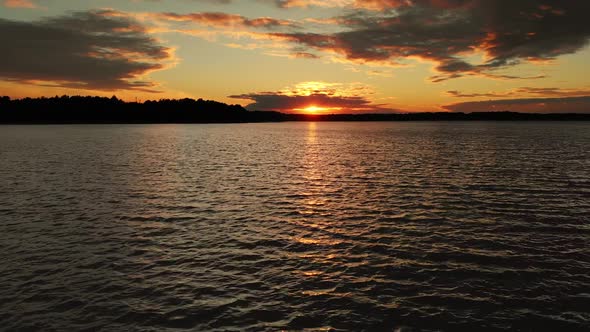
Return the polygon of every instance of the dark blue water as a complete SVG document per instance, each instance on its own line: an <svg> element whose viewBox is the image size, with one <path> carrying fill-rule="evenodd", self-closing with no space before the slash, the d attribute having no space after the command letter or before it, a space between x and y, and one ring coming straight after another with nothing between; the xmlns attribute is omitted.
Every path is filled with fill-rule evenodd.
<svg viewBox="0 0 590 332"><path fill-rule="evenodd" d="M177 331L275 331L279 330L392 331L405 327L421 330L488 330L557 331L590 330L590 123L299 123L215 125L134 125L0 126L0 331Z"/></svg>

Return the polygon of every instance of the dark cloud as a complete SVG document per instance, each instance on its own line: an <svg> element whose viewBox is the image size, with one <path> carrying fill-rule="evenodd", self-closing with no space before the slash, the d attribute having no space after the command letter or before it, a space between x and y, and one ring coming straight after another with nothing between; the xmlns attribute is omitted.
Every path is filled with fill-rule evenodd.
<svg viewBox="0 0 590 332"><path fill-rule="evenodd" d="M186 1L199 2L203 2L215 4L230 4L234 1L230 0L188 0ZM163 0L144 0L142 1L151 2L159 2ZM137 0L135 1L139 1L141 0Z"/></svg>
<svg viewBox="0 0 590 332"><path fill-rule="evenodd" d="M289 7L289 2L290 4L291 0L260 0L258 1L264 2L273 3L277 6L281 8L285 8Z"/></svg>
<svg viewBox="0 0 590 332"><path fill-rule="evenodd" d="M590 25L586 14L590 11L590 1L532 0L453 0L380 0L364 1L358 0L353 5L361 8L348 15L339 17L338 22L348 30L332 34L304 33L278 33L272 35L313 49L338 52L348 59L360 62L395 62L407 58L418 58L435 61L438 74L431 80L440 81L469 74L495 77L495 70L509 67L527 61L551 60L561 55L573 53L587 45L590 37ZM485 54L486 60L480 64L469 61L466 56L477 52ZM497 74L498 78L509 79L518 77Z"/></svg>
<svg viewBox="0 0 590 332"><path fill-rule="evenodd" d="M292 55L296 58L312 59L316 59L321 58L317 55L312 53L304 52L297 52Z"/></svg>
<svg viewBox="0 0 590 332"><path fill-rule="evenodd" d="M479 98L483 97L490 98L502 98L519 96L552 97L574 97L590 95L590 89L577 89L555 88L551 87L547 88L527 87L522 87L516 89L504 92L471 93L467 93L455 90L447 91L447 94L453 97L462 98Z"/></svg>
<svg viewBox="0 0 590 332"><path fill-rule="evenodd" d="M78 12L63 16L48 18L33 22L22 22L0 19L0 43L4 46L0 56L0 77L7 80L35 84L103 90L132 89L149 91L155 86L152 82L140 80L139 77L151 71L164 68L163 62L170 59L170 50L148 35L146 28L119 12L104 10L98 11Z"/></svg>
<svg viewBox="0 0 590 332"><path fill-rule="evenodd" d="M191 0L189 1L196 2L204 2L216 4L229 4L233 2L232 0ZM160 0L156 0L158 1Z"/></svg>
<svg viewBox="0 0 590 332"><path fill-rule="evenodd" d="M590 96L581 96L579 97L549 98L527 98L519 99L497 100L457 103L443 106L444 109L456 112L463 112L467 113L472 112L499 111L510 111L532 113L590 113Z"/></svg>
<svg viewBox="0 0 590 332"><path fill-rule="evenodd" d="M271 29L286 26L291 28L297 25L293 22L288 20L284 20L265 17L250 19L240 15L217 12L204 12L184 14L170 13L159 13L154 15L160 19L185 22L191 22L199 24L220 27L238 27L261 28Z"/></svg>
<svg viewBox="0 0 590 332"><path fill-rule="evenodd" d="M314 0L259 0L260 2L264 2L271 3L275 5L280 8L301 7L306 7L312 5L313 1Z"/></svg>
<svg viewBox="0 0 590 332"><path fill-rule="evenodd" d="M447 91L447 94L453 97L462 98L482 98L480 97L496 98L506 96L506 94L500 93L496 93L492 92L488 93L465 93L460 91L454 90L450 90L452 91Z"/></svg>
<svg viewBox="0 0 590 332"><path fill-rule="evenodd" d="M528 94L540 96L550 96L554 97L557 96L561 97L580 96L586 96L590 95L590 89L576 89L554 88L547 88L525 87L515 89L515 93L520 94Z"/></svg>
<svg viewBox="0 0 590 332"><path fill-rule="evenodd" d="M410 7L415 5L428 6L441 9L450 9L470 6L475 1L469 0L354 0L354 6L358 8L363 8L383 11L388 10L406 7Z"/></svg>
<svg viewBox="0 0 590 332"><path fill-rule="evenodd" d="M279 92L266 92L262 93L256 93L228 96L231 98L252 100L253 102L245 107L251 110L276 111L293 111L299 109L303 109L312 105L327 108L330 113L350 113L367 112L371 113L386 112L392 112L393 110L374 104L366 98L362 96L339 96L320 93L315 93L308 95L289 95Z"/></svg>

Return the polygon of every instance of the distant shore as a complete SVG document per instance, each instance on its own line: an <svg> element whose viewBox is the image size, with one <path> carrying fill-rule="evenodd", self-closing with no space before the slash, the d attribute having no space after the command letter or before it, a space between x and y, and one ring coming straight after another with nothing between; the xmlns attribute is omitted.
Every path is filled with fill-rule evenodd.
<svg viewBox="0 0 590 332"><path fill-rule="evenodd" d="M590 114L572 113L556 113L552 114L532 113L521 113L506 111L480 112L473 113L441 112L370 114L297 114L268 111L249 111L238 105L231 105L209 100L180 99L178 100L164 99L156 101L134 102L125 102L115 97L110 98L102 97L60 96L62 97L11 99L7 97L0 97L0 124L99 124L132 123L144 124L157 123L245 123L301 121L590 121Z"/></svg>

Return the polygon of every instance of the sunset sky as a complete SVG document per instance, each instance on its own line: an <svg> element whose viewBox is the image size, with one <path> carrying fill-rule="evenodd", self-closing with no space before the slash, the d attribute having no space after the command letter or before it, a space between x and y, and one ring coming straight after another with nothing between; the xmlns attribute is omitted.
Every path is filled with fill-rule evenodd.
<svg viewBox="0 0 590 332"><path fill-rule="evenodd" d="M248 0L0 0L0 41L0 94L15 98L62 95L115 95L126 100L138 100L185 97L211 99L233 104L238 103L250 109L292 112L328 113L509 110L529 112L590 112L590 22L590 1L578 0Z"/></svg>

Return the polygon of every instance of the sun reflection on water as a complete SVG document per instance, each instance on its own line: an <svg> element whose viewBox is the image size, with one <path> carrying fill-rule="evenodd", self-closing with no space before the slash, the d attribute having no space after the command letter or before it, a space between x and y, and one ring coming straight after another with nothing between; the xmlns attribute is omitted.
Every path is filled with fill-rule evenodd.
<svg viewBox="0 0 590 332"><path fill-rule="evenodd" d="M320 130L322 124L315 122L309 122L306 126L306 134L304 142L304 153L301 160L301 180L305 184L301 186L300 199L297 209L299 216L288 220L301 231L290 239L299 246L305 248L305 252L297 252L292 255L300 260L302 266L313 266L313 269L302 268L296 272L302 278L327 281L333 277L333 272L329 272L333 262L341 256L338 246L343 243L343 239L336 237L343 230L338 230L337 223L334 219L335 214L330 197L332 185L330 183L331 179L326 171L326 166L329 162L327 155L323 149L326 145L323 139L328 139ZM302 294L310 296L326 295L334 290L327 291L313 287L301 289Z"/></svg>

